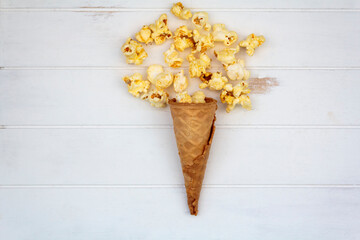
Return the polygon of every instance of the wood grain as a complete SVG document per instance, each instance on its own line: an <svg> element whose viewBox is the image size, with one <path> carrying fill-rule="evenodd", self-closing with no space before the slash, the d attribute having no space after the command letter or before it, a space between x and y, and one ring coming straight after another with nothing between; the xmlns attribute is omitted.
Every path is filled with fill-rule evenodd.
<svg viewBox="0 0 360 240"><path fill-rule="evenodd" d="M360 217L360 208L358 202L360 195L360 189L250 189L203 189L200 201L200 211L197 217L190 216L187 209L184 189L179 188L175 189L110 189L4 189L0 191L0 214L3 220L1 224L0 239L25 239L30 236L37 239L51 239L55 240L72 239L190 239L283 239L306 240L321 239L336 240L340 239L355 240L359 239L359 221L354 221Z"/></svg>
<svg viewBox="0 0 360 240"><path fill-rule="evenodd" d="M126 185L149 184L182 184L183 180L180 162L172 128L149 129L145 128L129 129L1 129L0 142L2 157L0 164L0 184L96 184L122 184ZM239 129L218 127L215 134L203 184L360 184L360 177L358 173L360 166L358 159L360 151L357 146L360 141L360 129Z"/></svg>
<svg viewBox="0 0 360 240"><path fill-rule="evenodd" d="M172 123L169 109L154 109L146 102L131 96L121 78L125 75L139 72L145 75L146 71L144 69L140 71L132 70L6 70L0 71L0 125L128 125L132 126L147 125L168 125ZM272 88L264 94L251 94L254 110L248 111L238 108L229 114L226 113L224 104L220 103L217 113L217 125L253 125L282 126L286 125L295 126L360 126L360 111L358 104L360 97L357 90L360 86L360 70L349 71L311 70L252 70L252 77L276 77L279 85ZM200 80L192 79L190 83L189 93L193 93L198 87ZM206 91L206 94L219 100L218 92Z"/></svg>
<svg viewBox="0 0 360 240"><path fill-rule="evenodd" d="M195 1L189 0L183 0L182 2L186 7L193 8L219 9L224 8L237 8L241 9L248 8L278 8L282 9L287 8L294 8L304 10L307 8L316 9L330 9L359 8L360 6L359 2L354 0L333 0L329 1L313 0L305 0L301 1L291 0L292 1L274 0L270 1L264 0L251 1L253 0L234 1L228 0L219 2L215 0L199 0ZM173 2L160 0L146 1L129 1L107 0L76 0L78 1L70 0L53 1L33 0L2 0L0 3L0 8L27 8L31 9L36 8L54 8L58 9L69 8L121 8L125 10L127 9L140 8L145 9L162 8L167 9L171 7Z"/></svg>
<svg viewBox="0 0 360 240"><path fill-rule="evenodd" d="M98 66L129 67L120 51L121 46L129 36L133 36L140 29L142 25L154 22L162 11L152 12L143 12L140 20L135 12L2 12L0 18L0 31L3 41L0 58L0 66L40 67L69 66ZM258 49L253 57L246 56L245 51L241 51L238 56L245 59L247 66L255 67L360 67L360 56L353 52L358 52L360 47L354 39L360 38L360 34L353 22L360 22L360 14L356 12L323 12L315 14L311 12L244 12L240 14L233 12L219 12L210 13L211 23L224 23L230 29L238 32L241 40L251 33L263 34L267 39L266 43ZM170 40L163 45L147 47L149 58L144 61L144 66L155 63L164 63L162 53L169 48ZM169 27L173 30L186 22L177 19L169 13ZM351 32L351 37L343 37L349 35ZM185 57L185 53L181 56Z"/></svg>

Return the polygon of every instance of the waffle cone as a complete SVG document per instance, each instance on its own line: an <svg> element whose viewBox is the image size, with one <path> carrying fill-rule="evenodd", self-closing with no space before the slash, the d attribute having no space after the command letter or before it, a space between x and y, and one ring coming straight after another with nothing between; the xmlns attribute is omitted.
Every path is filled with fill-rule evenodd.
<svg viewBox="0 0 360 240"><path fill-rule="evenodd" d="M215 114L217 107L217 101L211 98L206 98L206 103L177 103L175 99L170 100L169 103L173 120L174 130L184 177L188 203L191 215L197 215L198 211L198 203L210 149L215 129Z"/></svg>

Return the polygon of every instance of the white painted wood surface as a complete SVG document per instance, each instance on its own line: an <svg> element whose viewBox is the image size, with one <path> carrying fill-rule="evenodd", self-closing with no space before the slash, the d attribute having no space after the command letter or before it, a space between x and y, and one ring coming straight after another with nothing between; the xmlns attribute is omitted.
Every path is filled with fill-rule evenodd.
<svg viewBox="0 0 360 240"><path fill-rule="evenodd" d="M2 154L4 158L1 162L0 175L3 184L17 185L28 184L157 184L165 185L170 184L181 184L183 181L173 130L168 128L82 129L13 129L2 130L0 142L4 147ZM360 129L240 129L218 127L213 144L205 178L204 184L351 184L360 182L359 170L360 166L359 155ZM135 147L139 142L141 138L142 147L138 149Z"/></svg>
<svg viewBox="0 0 360 240"><path fill-rule="evenodd" d="M163 11L156 10L141 12L141 20L135 12L59 12L47 11L43 12L31 11L22 12L10 11L2 12L0 20L1 25L0 32L4 44L0 58L0 64L7 67L20 66L38 67L69 66L97 66L128 67L121 55L120 47L127 38L138 32L142 25L153 23ZM267 38L266 47L259 48L254 57L247 57L244 50L240 52L239 56L245 58L247 65L253 67L348 67L356 67L360 65L360 55L353 54L358 45L356 39L360 38L360 32L355 29L354 22L360 22L360 14L356 12L324 12L316 13L310 11L292 12L239 12L217 11L210 14L210 23L224 23L228 28L238 32L241 39L253 32L265 35ZM166 51L169 47L171 41L167 41L163 46L149 46L147 50L150 57L144 61L144 65L156 63L163 63L163 55L157 53ZM169 13L169 28L174 31L176 27L188 23L177 19ZM343 37L351 34L351 37Z"/></svg>
<svg viewBox="0 0 360 240"><path fill-rule="evenodd" d="M127 89L122 81L122 76L132 74L135 70L5 70L0 72L0 77L4 80L0 81L0 122L4 125L154 125L166 125L173 123L168 109L156 109L150 108L148 103L135 98L127 93ZM268 70L252 70L253 77L270 76L277 79L279 86L270 87L265 94L252 94L254 110L250 111L245 111L238 109L230 114L225 114L225 106L219 105L217 125L280 125L355 126L360 125L360 109L358 105L360 98L358 90L360 75L360 70ZM190 93L198 89L199 79L193 79L190 83ZM206 91L207 95L218 98L219 92ZM146 68L139 71L145 76Z"/></svg>
<svg viewBox="0 0 360 240"><path fill-rule="evenodd" d="M256 10L264 8L268 11L271 9L277 10L286 9L297 9L301 10L306 9L311 9L315 10L322 9L341 10L345 9L349 10L353 10L360 7L359 1L355 0L330 0L326 1L320 0L305 0L301 1L293 0L286 1L280 0L274 0L270 1L264 0L259 0L255 1L251 0L235 1L221 1L221 5L218 0L184 0L182 3L192 9L196 8L217 10L225 8L234 9L241 9L248 8ZM25 8L36 9L53 8L59 10L70 8L109 8L113 9L120 8L124 11L131 9L152 9L157 8L166 10L170 8L173 2L161 0L145 1L131 1L127 0L123 1L115 0L60 0L52 0L48 1L40 0L2 0L0 3L0 7L6 9L8 8L17 10Z"/></svg>
<svg viewBox="0 0 360 240"><path fill-rule="evenodd" d="M358 203L360 196L360 189L348 188L338 188L334 189L318 188L204 188L200 200L200 211L198 216L194 217L188 214L186 203L180 196L184 196L186 191L182 188L100 188L85 189L81 188L53 189L3 189L2 191L6 198L0 198L0 209L2 217L6 222L2 221L0 235L1 239L52 239L56 240L71 239L212 239L262 239L266 240L281 239L307 240L320 239L336 240L340 239L357 240L360 236L358 230L360 226L358 219L360 208Z"/></svg>
<svg viewBox="0 0 360 240"><path fill-rule="evenodd" d="M286 1L282 0L232 1L183 1L189 8L209 11L210 23L221 22L239 33L241 38L254 31L265 35L268 40L251 59L242 51L239 56L244 58L254 77L274 77L279 84L260 94L252 94L254 110L249 112L239 109L226 115L221 104L217 114L217 128L202 191L199 216L193 217L188 214L181 170L168 109L157 110L130 96L121 80L122 76L136 71L144 73L147 66L154 63L163 64L162 53L170 45L148 47L150 58L141 66L127 66L119 50L123 41L145 24L153 22L161 12L167 11L171 30L185 22L175 19L167 9L172 5L169 1L65 0L0 0L0 239L18 240L27 239L271 239L281 240L359 239L360 197L359 187L360 177L360 114L358 90L360 86L359 28L356 23L360 21L360 1ZM195 91L199 80L193 79L189 91ZM213 66L219 70L219 65L213 60Z"/></svg>

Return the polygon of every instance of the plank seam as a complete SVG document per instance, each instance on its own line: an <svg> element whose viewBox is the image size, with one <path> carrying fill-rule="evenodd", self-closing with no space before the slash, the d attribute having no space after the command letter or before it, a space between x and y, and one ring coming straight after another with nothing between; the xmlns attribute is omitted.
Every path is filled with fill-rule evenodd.
<svg viewBox="0 0 360 240"><path fill-rule="evenodd" d="M47 66L38 66L34 67L30 66L0 66L0 70L142 70L147 69L148 66L138 67L126 67L104 66ZM296 66L292 67L288 66L250 66L246 69L255 70L332 70L330 71L337 70L360 70L360 66L352 66L348 67L342 66L336 66L332 67L326 66L323 67L317 66L312 67L308 66ZM222 67L218 66L214 66L213 69L223 69ZM181 67L176 69L181 69L185 70L189 67ZM165 69L174 69L169 67L164 66Z"/></svg>
<svg viewBox="0 0 360 240"><path fill-rule="evenodd" d="M168 12L171 8L121 8L117 7L99 8L89 8L83 7L85 8L0 8L0 12ZM360 8L193 8L192 11L222 12L360 12Z"/></svg>
<svg viewBox="0 0 360 240"><path fill-rule="evenodd" d="M0 130L10 129L172 129L174 125L168 124L170 125L0 125ZM222 124L218 124L215 126L219 129L360 129L360 125L252 125Z"/></svg>
<svg viewBox="0 0 360 240"><path fill-rule="evenodd" d="M29 185L17 184L15 185L0 185L0 189L28 189L51 188L55 189L74 188L182 188L185 186L182 184L98 184L49 184ZM202 188L360 188L360 184L204 184Z"/></svg>

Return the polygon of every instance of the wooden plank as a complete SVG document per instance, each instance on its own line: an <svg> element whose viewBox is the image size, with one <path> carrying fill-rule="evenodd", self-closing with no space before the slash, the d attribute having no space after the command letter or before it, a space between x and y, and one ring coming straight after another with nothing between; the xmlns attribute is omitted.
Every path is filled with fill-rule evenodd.
<svg viewBox="0 0 360 240"><path fill-rule="evenodd" d="M183 178L174 135L171 128L159 129L140 128L136 129L6 129L0 130L0 150L1 154L0 169L0 184L6 184L163 184L183 184ZM205 178L204 184L360 184L360 178L358 171L360 167L359 156L360 129L226 129L219 127L216 131Z"/></svg>
<svg viewBox="0 0 360 240"><path fill-rule="evenodd" d="M140 19L134 12L113 12L109 11L102 12L2 12L0 19L1 24L0 33L3 39L2 54L0 58L0 66L31 66L104 66L127 67L124 57L120 52L120 47L128 36L133 36L143 24L153 23L162 11L143 12ZM253 57L247 57L244 50L238 56L245 59L248 66L269 67L360 67L360 56L352 53L360 51L360 47L354 39L360 38L360 34L353 22L360 22L360 14L356 12L246 12L240 14L236 12L219 12L210 13L210 23L216 23L220 22L226 24L228 28L237 31L241 40L252 32L265 35L267 39L266 43L258 49ZM163 53L169 46L169 42L161 46L146 47L150 57L143 64L163 63ZM169 25L172 30L184 23L173 16L169 16ZM350 32L352 37L343 37L349 35Z"/></svg>
<svg viewBox="0 0 360 240"><path fill-rule="evenodd" d="M182 2L186 7L193 8L204 8L208 9L229 8L241 8L239 9L248 8L318 8L322 9L335 8L353 8L360 7L359 1L349 0L335 0L330 1L312 0L307 0L299 1L293 0L289 1L279 0L274 0L270 1L262 0L253 1L251 0L237 1L227 0L219 2L215 0L199 0L195 1L189 0L183 0ZM86 0L79 0L75 1L71 0L54 1L32 0L2 0L0 3L0 7L5 8L84 8L161 8L171 8L172 3L164 0L142 1L129 1L107 0L94 0L90 1Z"/></svg>
<svg viewBox="0 0 360 240"><path fill-rule="evenodd" d="M136 70L2 70L0 74L0 125L7 125L158 125L168 125L173 123L168 108L162 109L153 108L146 102L131 96L122 80L123 75L133 74ZM229 114L225 113L224 104L220 103L217 113L217 125L324 125L330 126L347 125L360 125L360 110L358 106L360 96L357 90L360 86L360 70L347 71L343 70L334 71L322 70L252 70L252 77L259 77L264 76L276 78L278 86L270 86L262 81L256 86L257 90L264 86L267 91L257 94L251 94L254 110L247 111L239 107ZM200 80L192 79L190 83L189 93L193 93L198 87ZM219 101L218 92L206 91L206 95L214 97ZM138 71L145 76L146 70Z"/></svg>
<svg viewBox="0 0 360 240"><path fill-rule="evenodd" d="M185 192L182 188L170 189L110 189L0 189L0 205L1 225L0 238L15 240L31 237L38 240L51 239L55 240L72 239L182 239L275 239L279 240L298 239L304 240L321 239L336 240L340 239L355 240L360 238L359 227L360 208L358 202L360 195L359 189L288 189L215 189L207 188L203 189L200 204L199 215L195 218L188 213L185 197Z"/></svg>

